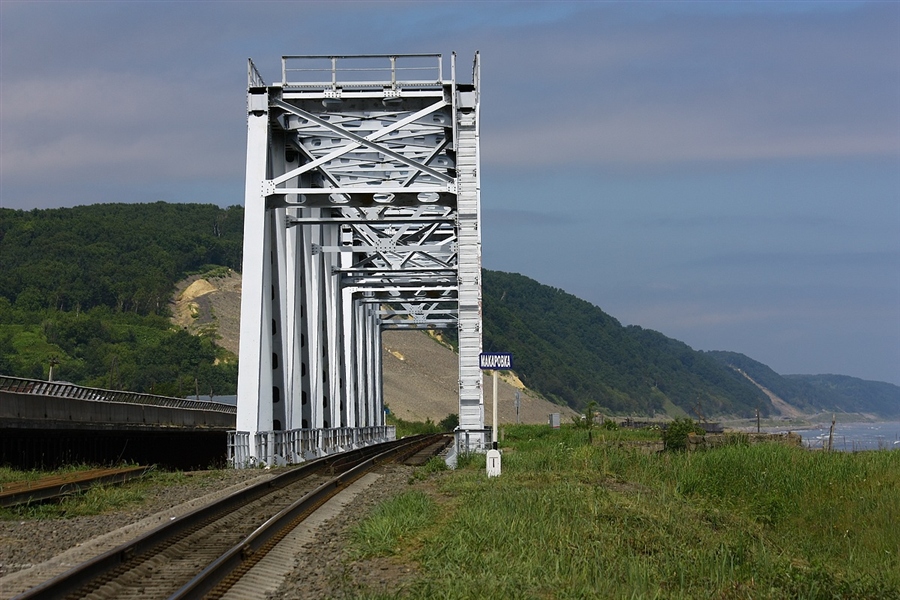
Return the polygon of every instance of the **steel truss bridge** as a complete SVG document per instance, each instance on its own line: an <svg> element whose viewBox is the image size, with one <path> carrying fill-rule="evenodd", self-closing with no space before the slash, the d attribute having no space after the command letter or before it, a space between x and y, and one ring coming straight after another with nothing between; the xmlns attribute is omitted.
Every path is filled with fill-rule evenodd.
<svg viewBox="0 0 900 600"><path fill-rule="evenodd" d="M267 86L251 60L248 66L248 123L237 427L229 443L229 453L235 465L291 462L325 450L309 441L341 437L346 447L394 435L385 425L381 353L382 330L454 328L458 335L460 439L477 448L484 428L483 398L478 357L481 350L481 260L479 146L480 61L476 53L471 83L458 83L455 53L450 58L450 78L445 78L442 55L282 56L282 82Z"/></svg>

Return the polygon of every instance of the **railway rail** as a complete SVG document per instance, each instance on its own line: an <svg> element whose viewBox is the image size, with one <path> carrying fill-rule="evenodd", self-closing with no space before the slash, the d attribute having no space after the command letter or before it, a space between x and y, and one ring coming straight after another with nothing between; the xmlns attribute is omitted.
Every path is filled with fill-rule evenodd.
<svg viewBox="0 0 900 600"><path fill-rule="evenodd" d="M409 456L404 460L404 464L411 466L423 466L432 458L441 454L452 442L452 438L445 436L423 447L419 450Z"/></svg>
<svg viewBox="0 0 900 600"><path fill-rule="evenodd" d="M140 477L147 473L153 467L139 466L97 469L61 474L30 481L19 481L0 485L0 507L10 507L35 502L39 502L57 499L83 491L95 485L107 485L123 483L132 479Z"/></svg>
<svg viewBox="0 0 900 600"><path fill-rule="evenodd" d="M84 563L15 597L19 600L70 598L166 598L173 599L220 598L295 527L341 490L379 465L391 461L404 461L437 442L440 436L416 436L330 456L306 463L281 475L198 509Z"/></svg>

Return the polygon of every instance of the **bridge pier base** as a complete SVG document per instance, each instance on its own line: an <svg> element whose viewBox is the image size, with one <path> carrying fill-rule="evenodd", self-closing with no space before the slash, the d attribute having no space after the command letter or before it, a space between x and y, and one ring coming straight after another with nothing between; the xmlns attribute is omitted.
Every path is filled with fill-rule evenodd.
<svg viewBox="0 0 900 600"><path fill-rule="evenodd" d="M227 447L227 464L234 468L250 468L262 466L281 466L289 464L296 464L331 454L342 452L396 439L396 431L394 426L374 426L352 429L314 429L260 432L255 433L235 431L228 432Z"/></svg>

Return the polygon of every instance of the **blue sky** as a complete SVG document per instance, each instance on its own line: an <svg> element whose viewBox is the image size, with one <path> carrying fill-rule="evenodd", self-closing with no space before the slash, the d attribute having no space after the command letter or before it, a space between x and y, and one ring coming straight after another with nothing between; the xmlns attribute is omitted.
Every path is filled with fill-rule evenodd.
<svg viewBox="0 0 900 600"><path fill-rule="evenodd" d="M485 268L519 272L587 299L623 322L658 330L701 350L738 350L782 373L836 373L900 384L900 2L252 2L2 2L0 6L0 206L25 209L125 201L213 202L225 206L243 203L246 59L252 58L267 81L279 81L282 54L457 53L464 75L476 50L482 57L482 195Z"/></svg>

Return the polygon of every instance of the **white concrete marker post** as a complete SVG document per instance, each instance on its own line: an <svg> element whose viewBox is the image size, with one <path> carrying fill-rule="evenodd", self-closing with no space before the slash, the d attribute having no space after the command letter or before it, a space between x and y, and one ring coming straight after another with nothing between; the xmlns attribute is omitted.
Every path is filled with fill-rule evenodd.
<svg viewBox="0 0 900 600"><path fill-rule="evenodd" d="M492 370L493 382L493 412L492 435L492 448L486 453L486 469L488 478L501 475L501 454L498 449L498 370L512 370L512 354L506 353L483 353L478 357L481 370Z"/></svg>
<svg viewBox="0 0 900 600"><path fill-rule="evenodd" d="M486 457L486 471L488 477L495 477L501 475L501 452L495 448L488 451Z"/></svg>

